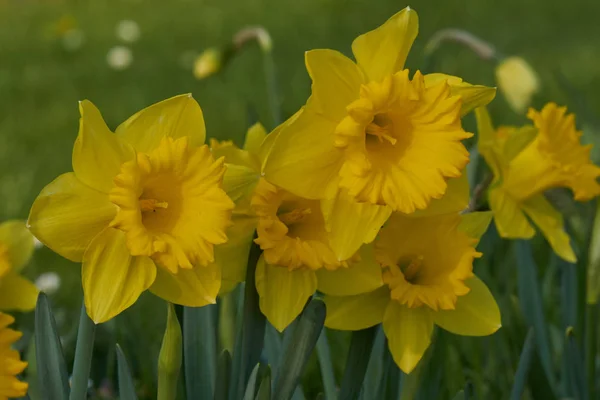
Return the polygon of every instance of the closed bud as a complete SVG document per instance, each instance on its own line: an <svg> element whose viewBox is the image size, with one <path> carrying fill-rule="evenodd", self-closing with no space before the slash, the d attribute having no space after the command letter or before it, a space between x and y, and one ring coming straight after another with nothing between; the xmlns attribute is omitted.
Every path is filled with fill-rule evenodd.
<svg viewBox="0 0 600 400"><path fill-rule="evenodd" d="M540 86L538 76L534 70L523 58L512 56L501 61L496 68L496 77L500 91L502 92L510 106L516 113L524 113L527 109L531 102L533 95L538 92Z"/></svg>

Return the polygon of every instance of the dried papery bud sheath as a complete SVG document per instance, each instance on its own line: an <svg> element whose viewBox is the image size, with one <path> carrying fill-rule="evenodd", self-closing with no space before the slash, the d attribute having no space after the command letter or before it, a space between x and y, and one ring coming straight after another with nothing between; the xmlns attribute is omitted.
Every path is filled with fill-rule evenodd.
<svg viewBox="0 0 600 400"><path fill-rule="evenodd" d="M176 398L178 378L182 362L182 335L181 330L174 308L173 304L169 303L168 306L167 323L159 355L158 364L158 400L165 400Z"/></svg>

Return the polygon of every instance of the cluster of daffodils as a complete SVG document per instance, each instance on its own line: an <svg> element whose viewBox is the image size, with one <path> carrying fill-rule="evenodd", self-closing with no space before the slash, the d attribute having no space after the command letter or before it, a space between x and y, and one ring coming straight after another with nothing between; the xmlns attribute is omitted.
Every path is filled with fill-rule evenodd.
<svg viewBox="0 0 600 400"><path fill-rule="evenodd" d="M484 107L495 97L495 89L467 83L458 77L409 71L403 67L418 30L417 13L407 7L378 28L356 38L352 45L354 61L331 49L306 52L306 65L312 80L312 95L299 111L269 134L260 124L249 129L243 148L229 142L206 141L202 110L190 95L176 96L138 112L112 132L91 102L80 102L80 128L73 152L73 171L60 176L43 189L31 209L28 226L37 239L62 256L81 264L86 312L95 323L103 323L129 308L146 289L171 303L194 307L210 304L244 280L251 246L261 249L254 276L261 310L274 327L282 332L300 313L313 295L323 296L327 308L326 327L344 330L361 330L381 323L395 362L407 374L414 369L429 345L435 325L459 335L480 336L493 334L501 325L499 309L487 286L473 273L473 261L483 255L475 247L494 216L500 236L530 238L535 232L527 217L540 228L558 255L572 262L575 258L559 214L545 199L542 191L554 187L571 187L577 199L585 200L600 194L600 169L589 162L589 149L581 146L572 116L552 104L529 114L535 126L493 129ZM462 128L461 117L475 109L479 124L479 148L495 176L489 191L490 212L469 212L469 188L465 172L470 156L462 141L473 136ZM13 271L4 275L0 256L0 281L17 278Z"/></svg>

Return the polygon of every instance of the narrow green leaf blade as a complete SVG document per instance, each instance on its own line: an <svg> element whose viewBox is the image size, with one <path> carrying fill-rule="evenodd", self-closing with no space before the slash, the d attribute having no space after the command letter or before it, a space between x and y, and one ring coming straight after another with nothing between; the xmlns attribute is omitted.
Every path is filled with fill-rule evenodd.
<svg viewBox="0 0 600 400"><path fill-rule="evenodd" d="M373 326L373 327L353 332L352 335L346 366L342 380L340 392L340 399L358 399L360 394L368 364L365 360L369 360L376 335L379 326Z"/></svg>
<svg viewBox="0 0 600 400"><path fill-rule="evenodd" d="M323 383L325 399L330 400L336 399L336 385L331 354L325 328L324 328L317 342L317 352Z"/></svg>
<svg viewBox="0 0 600 400"><path fill-rule="evenodd" d="M56 323L47 297L44 293L40 293L37 301L35 313L35 340L37 371L39 383L43 398L51 400L58 399L67 399L69 396L69 379L66 365L59 337L56 328Z"/></svg>
<svg viewBox="0 0 600 400"><path fill-rule="evenodd" d="M223 350L218 359L217 368L217 377L215 387L215 391L214 400L227 400L228 396L230 382L231 364L231 357L229 351Z"/></svg>
<svg viewBox="0 0 600 400"><path fill-rule="evenodd" d="M84 304L81 308L75 356L72 378L72 383L70 397L71 400L85 399L87 397L88 383L90 373L96 326L92 320L88 317Z"/></svg>
<svg viewBox="0 0 600 400"><path fill-rule="evenodd" d="M255 395L256 389L256 385L257 377L260 366L260 364L256 364L256 365L253 369L249 378L248 383L245 389L245 393L243 399L244 400L253 400Z"/></svg>
<svg viewBox="0 0 600 400"><path fill-rule="evenodd" d="M185 379L187 397L191 399L209 399L213 397L213 389L216 378L217 350L215 315L216 305L209 305L202 307L184 307L183 314L183 340Z"/></svg>
<svg viewBox="0 0 600 400"><path fill-rule="evenodd" d="M158 366L158 400L170 400L175 399L177 392L179 374L182 362L182 333L173 304L168 303L167 323L159 355Z"/></svg>
<svg viewBox="0 0 600 400"><path fill-rule="evenodd" d="M271 370L268 366L261 381L255 400L271 400Z"/></svg>
<svg viewBox="0 0 600 400"><path fill-rule="evenodd" d="M134 383L129 368L126 358L120 346L117 343L116 350L118 369L119 397L122 400L137 400L137 396Z"/></svg>
<svg viewBox="0 0 600 400"><path fill-rule="evenodd" d="M533 358L535 351L535 338L533 329L530 329L527 335L519 361L511 394L511 400L521 400L526 387Z"/></svg>
<svg viewBox="0 0 600 400"><path fill-rule="evenodd" d="M311 353L315 346L324 324L326 311L324 302L313 298L307 305L300 316L289 345L285 348L283 360L275 385L273 393L273 398L277 400L289 400L292 396L307 363Z"/></svg>
<svg viewBox="0 0 600 400"><path fill-rule="evenodd" d="M574 331L572 327L568 327L566 331L565 344L565 357L567 361L567 377L570 382L570 386L572 390L572 397L576 399L587 400L588 398L588 391L586 387L586 381L582 358L577 341L576 342Z"/></svg>

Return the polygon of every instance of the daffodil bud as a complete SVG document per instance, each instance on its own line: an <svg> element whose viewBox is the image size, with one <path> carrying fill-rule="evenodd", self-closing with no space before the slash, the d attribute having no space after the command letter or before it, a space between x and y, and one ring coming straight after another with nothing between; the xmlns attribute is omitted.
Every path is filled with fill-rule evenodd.
<svg viewBox="0 0 600 400"><path fill-rule="evenodd" d="M182 362L182 335L180 326L173 305L169 303L168 310L167 323L159 355L158 364L158 399L162 400L175 399L177 390L177 381Z"/></svg>
<svg viewBox="0 0 600 400"><path fill-rule="evenodd" d="M505 59L500 62L496 69L496 77L500 91L502 92L512 109L518 113L524 113L531 102L532 96L539 91L540 86L538 77L535 71L525 60L519 57L513 56Z"/></svg>
<svg viewBox="0 0 600 400"><path fill-rule="evenodd" d="M217 73L222 69L223 65L223 50L216 48L209 48L201 53L195 60L194 64L193 71L195 78L201 80L213 75Z"/></svg>

